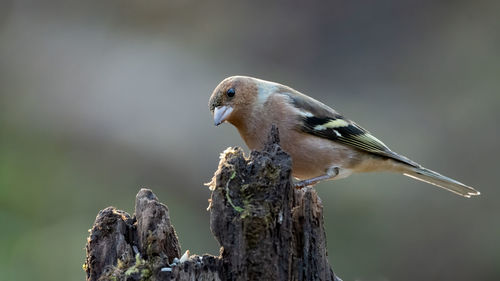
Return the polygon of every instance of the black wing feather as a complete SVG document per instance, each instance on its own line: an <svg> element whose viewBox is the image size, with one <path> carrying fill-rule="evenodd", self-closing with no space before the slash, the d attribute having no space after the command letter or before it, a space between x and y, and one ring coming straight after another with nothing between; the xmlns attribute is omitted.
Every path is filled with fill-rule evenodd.
<svg viewBox="0 0 500 281"><path fill-rule="evenodd" d="M381 156L386 157L414 166L419 166L418 164L390 150L386 145L357 124L338 115L335 117L318 117L314 116L302 118L302 131L320 137L334 141L368 152Z"/></svg>

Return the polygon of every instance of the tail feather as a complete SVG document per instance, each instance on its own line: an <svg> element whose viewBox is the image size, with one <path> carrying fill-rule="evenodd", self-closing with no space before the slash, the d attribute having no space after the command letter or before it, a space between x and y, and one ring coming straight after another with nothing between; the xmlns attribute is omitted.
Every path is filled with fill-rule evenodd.
<svg viewBox="0 0 500 281"><path fill-rule="evenodd" d="M412 167L405 171L404 175L442 188L462 196L469 198L472 196L480 195L480 192L469 186L463 184L453 179L449 178L431 170L421 167Z"/></svg>

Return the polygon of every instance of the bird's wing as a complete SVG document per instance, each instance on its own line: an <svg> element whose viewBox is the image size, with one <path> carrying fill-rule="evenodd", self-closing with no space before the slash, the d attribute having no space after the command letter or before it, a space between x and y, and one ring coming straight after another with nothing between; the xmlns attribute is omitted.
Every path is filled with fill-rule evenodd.
<svg viewBox="0 0 500 281"><path fill-rule="evenodd" d="M352 121L348 120L337 114L335 117L325 117L307 116L301 117L301 130L307 133L341 143L355 148L360 150L384 157L388 157L412 166L419 166L419 165L405 157L398 154L390 150L385 144L363 128Z"/></svg>
<svg viewBox="0 0 500 281"><path fill-rule="evenodd" d="M300 93L295 92L288 95L295 107L301 112L306 112L300 116L299 130L320 137L341 143L366 152L396 160L415 167L419 167L420 165L403 156L392 151L381 141L375 137L369 132L352 121L345 118L340 114L334 110L320 102Z"/></svg>

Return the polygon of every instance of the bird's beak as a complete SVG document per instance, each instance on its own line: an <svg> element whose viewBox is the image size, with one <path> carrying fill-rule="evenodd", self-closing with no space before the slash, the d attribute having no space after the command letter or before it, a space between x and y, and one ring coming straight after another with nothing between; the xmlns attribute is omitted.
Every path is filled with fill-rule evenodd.
<svg viewBox="0 0 500 281"><path fill-rule="evenodd" d="M214 124L217 126L224 122L231 113L232 113L233 109L232 107L228 106L219 106L221 107L216 107L214 110Z"/></svg>

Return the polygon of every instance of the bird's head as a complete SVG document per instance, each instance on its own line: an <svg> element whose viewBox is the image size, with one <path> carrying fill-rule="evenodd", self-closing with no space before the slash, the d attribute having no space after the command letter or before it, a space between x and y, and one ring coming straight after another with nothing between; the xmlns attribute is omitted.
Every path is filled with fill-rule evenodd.
<svg viewBox="0 0 500 281"><path fill-rule="evenodd" d="M209 107L214 119L214 122L217 126L226 121L233 123L237 123L242 116L245 116L244 112L251 109L252 105L256 99L258 94L258 79L244 76L233 76L225 79L216 87L211 96L209 102Z"/></svg>

